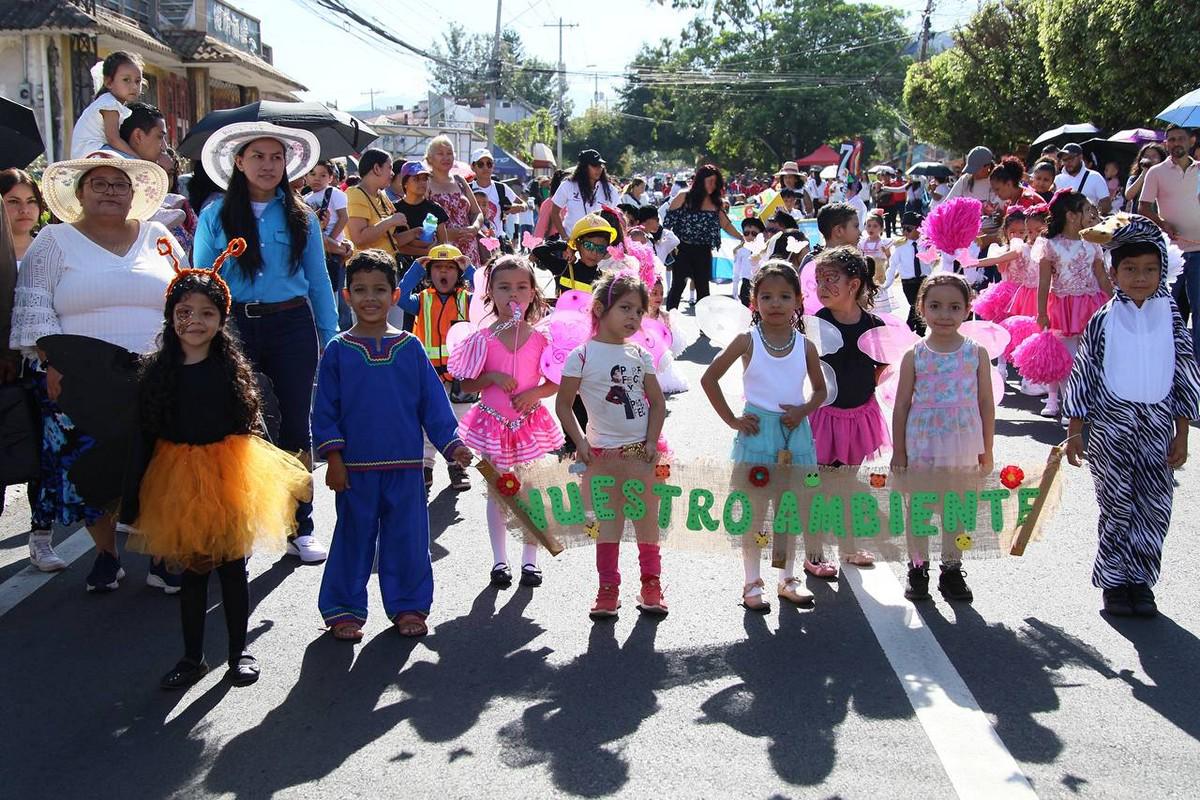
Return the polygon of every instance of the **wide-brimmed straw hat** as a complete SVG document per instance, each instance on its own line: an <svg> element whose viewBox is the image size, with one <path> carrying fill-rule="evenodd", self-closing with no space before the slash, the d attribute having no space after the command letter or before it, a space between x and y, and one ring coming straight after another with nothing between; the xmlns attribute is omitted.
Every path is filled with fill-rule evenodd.
<svg viewBox="0 0 1200 800"><path fill-rule="evenodd" d="M269 138L279 141L285 149L287 180L291 182L307 174L315 165L320 157L320 145L315 135L306 130L281 126L266 122L242 122L228 125L216 131L208 138L203 147L201 157L202 164L213 182L223 189L227 189L235 169L234 157L246 145L258 139Z"/></svg>
<svg viewBox="0 0 1200 800"><path fill-rule="evenodd" d="M774 176L778 177L786 175L794 175L798 176L801 174L797 164L795 161L786 161L782 166L780 170Z"/></svg>
<svg viewBox="0 0 1200 800"><path fill-rule="evenodd" d="M111 167L126 173L132 185L132 199L127 219L148 220L159 210L168 192L169 180L164 170L155 163L140 159L127 158L97 151L84 158L56 162L49 165L43 174L42 191L47 206L56 218L71 224L82 218L83 212L77 192L81 177L91 170L101 167Z"/></svg>
<svg viewBox="0 0 1200 800"><path fill-rule="evenodd" d="M431 262L440 261L455 262L460 269L465 269L468 263L468 258L455 246L451 244L438 244L431 248L428 254L414 260L423 267L427 267Z"/></svg>

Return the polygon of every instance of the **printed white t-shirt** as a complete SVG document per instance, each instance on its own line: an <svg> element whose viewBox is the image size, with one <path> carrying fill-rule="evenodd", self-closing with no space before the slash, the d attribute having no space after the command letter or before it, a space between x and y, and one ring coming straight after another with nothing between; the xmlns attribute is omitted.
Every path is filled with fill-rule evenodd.
<svg viewBox="0 0 1200 800"><path fill-rule="evenodd" d="M565 362L562 373L564 377L579 377L581 381L579 392L588 414L587 439L591 447L614 448L645 441L647 432L649 405L644 389L644 376L656 374L651 353L636 343L610 344L590 340L572 351Z"/></svg>
<svg viewBox="0 0 1200 800"><path fill-rule="evenodd" d="M330 236L337 223L337 211L348 209L348 199L345 193L336 186L328 187L330 194L329 204L327 208L330 216L323 232L326 236ZM324 201L326 190L311 192L304 196L304 200L314 211L318 211ZM342 233L338 238L340 242L345 236L345 227Z"/></svg>
<svg viewBox="0 0 1200 800"><path fill-rule="evenodd" d="M592 203L585 203L581 195L579 186L574 180L566 179L561 182L557 191L551 199L554 205L565 209L564 229L569 236L575 224L587 214L599 212L604 204L615 205L619 199L619 191L609 183L609 195L605 194L605 184L596 184L595 189L595 196Z"/></svg>

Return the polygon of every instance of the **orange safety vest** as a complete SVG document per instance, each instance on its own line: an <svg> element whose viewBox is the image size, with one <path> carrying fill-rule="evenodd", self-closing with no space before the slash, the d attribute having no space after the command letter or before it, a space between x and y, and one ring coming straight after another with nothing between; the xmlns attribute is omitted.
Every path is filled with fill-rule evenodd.
<svg viewBox="0 0 1200 800"><path fill-rule="evenodd" d="M450 326L456 322L467 320L470 300L470 294L466 288L456 289L453 302L455 313L446 313L451 303L448 299L443 299L434 288L430 287L421 292L421 305L413 327L413 332L420 340L431 363L444 380L451 380L446 370L449 356L448 348L445 343Z"/></svg>

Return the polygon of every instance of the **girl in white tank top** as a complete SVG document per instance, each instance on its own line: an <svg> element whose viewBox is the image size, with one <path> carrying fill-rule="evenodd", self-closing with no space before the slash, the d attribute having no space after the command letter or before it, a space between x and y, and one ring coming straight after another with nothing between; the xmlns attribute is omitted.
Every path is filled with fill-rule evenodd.
<svg viewBox="0 0 1200 800"><path fill-rule="evenodd" d="M751 293L753 313L751 329L737 336L717 357L704 373L701 384L714 408L723 421L737 432L732 451L733 462L745 464L774 464L787 457L792 464L817 466L816 454L808 417L826 398L826 388L816 348L803 336L801 287L795 269L785 261L774 260L766 263L754 278ZM769 612L761 571L761 548L749 534L743 540L745 579L742 604L750 611ZM780 569L777 596L797 604L810 604L813 596L794 573L795 541L788 541L786 566ZM741 416L733 414L718 382L739 358L742 362L745 405Z"/></svg>

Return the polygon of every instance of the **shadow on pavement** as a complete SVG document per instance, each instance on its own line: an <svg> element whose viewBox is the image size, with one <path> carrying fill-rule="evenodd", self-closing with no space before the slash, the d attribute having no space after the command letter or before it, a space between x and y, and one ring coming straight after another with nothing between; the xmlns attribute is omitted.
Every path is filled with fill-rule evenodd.
<svg viewBox="0 0 1200 800"><path fill-rule="evenodd" d="M430 533L430 548L431 560L435 562L448 555L449 551L442 545L438 543L437 539L452 526L463 521L463 517L457 506L458 499L462 493L445 486L428 504L428 510ZM472 472L471 477L475 480L483 479Z"/></svg>
<svg viewBox="0 0 1200 800"><path fill-rule="evenodd" d="M1153 683L1145 683L1127 670L1122 670L1118 676L1130 685L1134 697L1195 739L1200 739L1200 694L1196 690L1196 671L1200 661L1200 639L1161 613L1154 619L1103 617L1110 626L1136 648L1143 670Z"/></svg>

